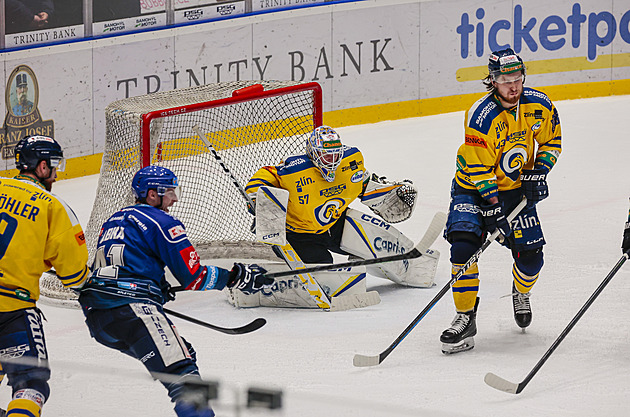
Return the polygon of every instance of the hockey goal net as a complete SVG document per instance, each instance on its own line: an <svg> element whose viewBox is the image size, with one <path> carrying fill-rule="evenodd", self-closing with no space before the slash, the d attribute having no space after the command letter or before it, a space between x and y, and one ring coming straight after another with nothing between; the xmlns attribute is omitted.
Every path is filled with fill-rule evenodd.
<svg viewBox="0 0 630 417"><path fill-rule="evenodd" d="M314 128L322 125L322 94L320 84L276 81L235 81L174 90L124 99L112 103L105 109L106 139L96 198L85 233L91 263L102 224L119 209L135 203L130 185L133 175L142 167L152 164L169 168L178 176L182 196L169 212L182 221L189 237L202 259L218 258L275 259L269 246L257 242L250 230L252 220L243 197L194 130L197 125L242 187L261 166L277 164L289 155L303 152L307 137ZM42 288L42 295L54 295Z"/></svg>

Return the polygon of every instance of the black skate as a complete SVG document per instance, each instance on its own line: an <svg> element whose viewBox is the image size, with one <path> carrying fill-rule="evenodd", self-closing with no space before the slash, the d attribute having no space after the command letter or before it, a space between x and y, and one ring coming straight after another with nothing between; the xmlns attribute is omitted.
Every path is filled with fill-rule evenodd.
<svg viewBox="0 0 630 417"><path fill-rule="evenodd" d="M476 321L476 313L479 300L478 297L474 308L472 312L457 313L449 328L442 333L440 340L442 343L442 353L446 354L450 354L462 352L470 350L474 348L474 340L473 336L477 334Z"/></svg>
<svg viewBox="0 0 630 417"><path fill-rule="evenodd" d="M525 331L524 329L530 325L532 320L532 314L531 307L529 299L531 293L521 293L518 291L513 282L512 295L513 301L514 317L517 325Z"/></svg>

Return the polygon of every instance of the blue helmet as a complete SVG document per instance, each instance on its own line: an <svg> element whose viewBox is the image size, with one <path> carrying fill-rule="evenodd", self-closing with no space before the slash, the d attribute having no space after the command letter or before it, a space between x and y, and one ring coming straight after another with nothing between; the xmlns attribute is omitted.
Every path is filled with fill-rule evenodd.
<svg viewBox="0 0 630 417"><path fill-rule="evenodd" d="M525 67L523 61L510 47L506 49L492 52L489 57L488 69L490 77L495 78L503 74L509 74L518 71L522 71L522 74L525 75Z"/></svg>
<svg viewBox="0 0 630 417"><path fill-rule="evenodd" d="M134 176L132 180L132 188L137 199L145 199L149 189L155 189L160 197L169 189L178 188L178 180L176 175L170 170L163 167L150 165L139 170Z"/></svg>
<svg viewBox="0 0 630 417"><path fill-rule="evenodd" d="M60 145L52 138L45 136L27 136L20 140L15 147L15 160L16 168L21 171L23 170L30 171L35 170L40 161L45 160L50 168L57 168L58 171L63 171L65 167L65 161L63 157L63 152Z"/></svg>
<svg viewBox="0 0 630 417"><path fill-rule="evenodd" d="M341 142L340 137L330 126L320 126L313 131L307 141L306 148L306 152L313 163L320 171L324 179L329 182L334 181L336 170L343 158L344 147Z"/></svg>

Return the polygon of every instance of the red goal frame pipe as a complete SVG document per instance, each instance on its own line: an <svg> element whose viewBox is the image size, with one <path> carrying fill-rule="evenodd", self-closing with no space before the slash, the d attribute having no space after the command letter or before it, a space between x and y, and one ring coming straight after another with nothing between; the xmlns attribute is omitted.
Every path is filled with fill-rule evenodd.
<svg viewBox="0 0 630 417"><path fill-rule="evenodd" d="M205 102L159 110L143 114L141 118L141 132L142 136L141 141L142 167L150 166L151 157L148 151L150 148L150 123L154 119L192 112L230 104L240 103L257 99L277 96L289 93L293 93L307 91L313 91L314 101L314 113L313 115L315 128L323 125L322 89L318 82L308 83L268 90L261 90L262 84L254 84L234 91L231 97Z"/></svg>

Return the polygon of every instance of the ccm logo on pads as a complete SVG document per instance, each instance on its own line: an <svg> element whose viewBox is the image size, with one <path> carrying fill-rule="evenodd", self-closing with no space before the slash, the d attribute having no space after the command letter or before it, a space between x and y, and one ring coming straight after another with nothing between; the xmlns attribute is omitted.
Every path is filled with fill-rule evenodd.
<svg viewBox="0 0 630 417"><path fill-rule="evenodd" d="M182 225L178 225L168 230L170 236L174 239L184 234L185 234L185 230Z"/></svg>

